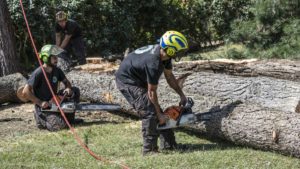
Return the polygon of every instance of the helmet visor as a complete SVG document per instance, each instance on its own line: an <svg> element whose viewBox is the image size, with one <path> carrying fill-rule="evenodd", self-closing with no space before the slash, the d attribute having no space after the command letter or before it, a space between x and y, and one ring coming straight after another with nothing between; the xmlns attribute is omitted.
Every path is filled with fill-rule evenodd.
<svg viewBox="0 0 300 169"><path fill-rule="evenodd" d="M62 53L63 52L65 51L61 48L55 45L45 45L41 50L41 52L48 53L49 56L52 55L56 56Z"/></svg>

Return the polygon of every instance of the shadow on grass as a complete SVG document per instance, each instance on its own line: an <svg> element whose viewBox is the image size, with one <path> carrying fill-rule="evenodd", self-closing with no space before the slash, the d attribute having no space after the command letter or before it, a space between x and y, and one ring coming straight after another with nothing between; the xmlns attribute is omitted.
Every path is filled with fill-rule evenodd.
<svg viewBox="0 0 300 169"><path fill-rule="evenodd" d="M139 121L140 119L140 118L134 115L128 113L128 112L119 111L115 111L113 112L109 112L109 113L122 117L126 119L128 119L128 118L135 121Z"/></svg>
<svg viewBox="0 0 300 169"><path fill-rule="evenodd" d="M194 136L203 139L209 140L215 143L210 144L184 144L184 147L187 147L187 151L183 151L185 152L198 151L198 150L202 151L211 150L219 150L230 149L238 147L242 147L237 145L236 145L224 139L220 136L221 130L222 125L221 124L223 119L228 117L238 105L242 103L241 101L235 101L221 108L218 106L212 107L208 112L212 112L211 119L211 120L207 122L205 126L207 131L205 133L193 128L180 128L176 131L180 131L185 133L191 136Z"/></svg>
<svg viewBox="0 0 300 169"><path fill-rule="evenodd" d="M78 124L74 124L75 127L87 126L96 125L111 124L120 124L125 123L127 122L122 122L114 120L113 121L101 120L97 120L92 121L85 121L82 123Z"/></svg>
<svg viewBox="0 0 300 169"><path fill-rule="evenodd" d="M175 150L175 152L184 153L189 153L199 151L211 151L222 150L231 149L237 146L235 146L231 144L217 143L210 143L206 144L180 144L178 148L178 149Z"/></svg>

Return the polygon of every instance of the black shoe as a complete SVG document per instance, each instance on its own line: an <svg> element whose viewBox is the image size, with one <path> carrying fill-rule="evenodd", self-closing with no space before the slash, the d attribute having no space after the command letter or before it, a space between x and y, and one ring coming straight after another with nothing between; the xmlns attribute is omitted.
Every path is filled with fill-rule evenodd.
<svg viewBox="0 0 300 169"><path fill-rule="evenodd" d="M156 155L160 153L158 150L153 150L155 151L149 151L143 152L143 156L145 156Z"/></svg>
<svg viewBox="0 0 300 169"><path fill-rule="evenodd" d="M181 151L185 151L189 149L189 146L184 144L177 144L175 148L175 150Z"/></svg>
<svg viewBox="0 0 300 169"><path fill-rule="evenodd" d="M46 129L46 127L39 123L35 125L38 127L37 128L41 130Z"/></svg>
<svg viewBox="0 0 300 169"><path fill-rule="evenodd" d="M85 121L83 119L79 118L78 119L74 119L74 121L70 124L81 124Z"/></svg>

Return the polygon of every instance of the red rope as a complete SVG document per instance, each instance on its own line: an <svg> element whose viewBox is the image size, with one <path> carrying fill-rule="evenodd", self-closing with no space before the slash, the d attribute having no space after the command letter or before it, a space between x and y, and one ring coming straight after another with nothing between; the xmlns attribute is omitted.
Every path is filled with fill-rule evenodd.
<svg viewBox="0 0 300 169"><path fill-rule="evenodd" d="M31 41L33 47L37 58L40 66L42 70L44 76L46 80L48 86L54 99L55 103L60 111L61 114L75 138L80 146L86 150L89 154L97 160L107 163L120 165L119 166L124 169L129 169L129 167L124 164L122 164L112 161L108 160L97 155L85 145L78 135L75 130L70 124L65 115L65 114L60 106L60 105L50 84L49 80L43 67L43 65L39 57L38 52L35 45L30 29L27 19L26 14L24 9L22 0L20 0L20 7L21 5L23 15Z"/></svg>

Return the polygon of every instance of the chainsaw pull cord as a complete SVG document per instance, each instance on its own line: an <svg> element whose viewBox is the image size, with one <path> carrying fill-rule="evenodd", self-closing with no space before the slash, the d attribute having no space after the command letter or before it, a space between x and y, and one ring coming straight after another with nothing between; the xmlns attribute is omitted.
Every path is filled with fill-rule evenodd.
<svg viewBox="0 0 300 169"><path fill-rule="evenodd" d="M45 79L52 95L53 97L53 99L59 110L67 125L68 126L79 145L83 148L93 157L97 160L107 163L111 164L115 164L119 166L124 169L129 169L129 167L124 164L118 163L117 162L108 160L97 155L85 145L78 135L73 127L71 126L64 113L57 98L56 99L55 94L50 84L49 80L43 67L43 65L39 57L38 52L35 45L30 29L27 19L23 4L22 0L19 0L20 4L27 29L32 45L36 56L43 73Z"/></svg>

